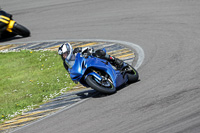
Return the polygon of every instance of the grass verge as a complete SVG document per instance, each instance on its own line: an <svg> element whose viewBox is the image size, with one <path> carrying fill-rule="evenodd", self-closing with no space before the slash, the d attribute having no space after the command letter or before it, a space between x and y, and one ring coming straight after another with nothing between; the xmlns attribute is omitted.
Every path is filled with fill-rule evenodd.
<svg viewBox="0 0 200 133"><path fill-rule="evenodd" d="M0 53L0 123L4 122L4 121L12 118L24 112L37 107L39 105L71 89L75 85L70 78L67 72L64 68L62 62L60 58L55 51L35 51L21 50L23 51L16 52Z"/></svg>

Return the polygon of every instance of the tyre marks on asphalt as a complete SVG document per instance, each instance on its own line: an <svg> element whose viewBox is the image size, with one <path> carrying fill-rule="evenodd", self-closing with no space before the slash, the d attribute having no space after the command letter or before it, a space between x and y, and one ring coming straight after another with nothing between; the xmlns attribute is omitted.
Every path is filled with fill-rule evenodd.
<svg viewBox="0 0 200 133"><path fill-rule="evenodd" d="M5 132L13 130L14 128L23 126L28 124L39 119L39 118L43 118L58 111L62 109L70 106L84 99L86 99L90 97L96 93L94 90L88 89L83 86L79 84L72 89L73 91L62 95L51 100L49 102L42 105L38 108L28 112L24 113L24 114L6 122L0 125L0 133L5 131ZM129 48L119 43L103 41L45 41L43 42L34 42L17 44L1 45L0 46L0 51L3 52L20 50L24 49L33 50L50 50L57 51L58 47L62 44L68 42L72 45L73 48L80 47L93 47L95 50L105 48L108 54L125 61L127 63L132 64L132 63L136 56L132 49Z"/></svg>

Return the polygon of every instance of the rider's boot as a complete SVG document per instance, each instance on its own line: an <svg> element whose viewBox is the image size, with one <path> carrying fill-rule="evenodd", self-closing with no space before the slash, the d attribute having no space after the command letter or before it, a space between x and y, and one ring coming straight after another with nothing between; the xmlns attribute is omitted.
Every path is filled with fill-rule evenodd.
<svg viewBox="0 0 200 133"><path fill-rule="evenodd" d="M114 63L115 63L118 70L122 68L123 64L123 61L117 58L116 57Z"/></svg>
<svg viewBox="0 0 200 133"><path fill-rule="evenodd" d="M123 61L119 59L114 57L107 54L102 50L100 50L102 49L98 50L95 52L95 56L101 58L106 59L108 61L119 70L120 69L121 69L123 65Z"/></svg>
<svg viewBox="0 0 200 133"><path fill-rule="evenodd" d="M117 58L110 56L109 58L113 65L116 66L116 67L118 70L122 68L123 64L123 61Z"/></svg>

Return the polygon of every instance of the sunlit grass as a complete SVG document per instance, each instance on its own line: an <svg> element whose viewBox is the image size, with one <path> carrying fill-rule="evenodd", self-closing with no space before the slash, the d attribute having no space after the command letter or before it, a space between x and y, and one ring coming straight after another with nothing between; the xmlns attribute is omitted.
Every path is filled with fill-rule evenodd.
<svg viewBox="0 0 200 133"><path fill-rule="evenodd" d="M55 51L34 51L22 50L24 51L16 52L0 53L0 121L2 122L7 119L9 119L24 112L34 108L40 104L45 102L52 98L61 94L67 91L72 88L74 84L71 80L67 72L64 68L62 62L60 58Z"/></svg>

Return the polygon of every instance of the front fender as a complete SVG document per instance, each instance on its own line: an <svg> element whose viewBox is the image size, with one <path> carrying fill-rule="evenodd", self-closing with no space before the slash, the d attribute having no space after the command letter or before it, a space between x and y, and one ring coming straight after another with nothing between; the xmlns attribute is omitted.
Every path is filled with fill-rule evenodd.
<svg viewBox="0 0 200 133"><path fill-rule="evenodd" d="M99 80L100 81L102 81L102 77L98 74L95 72L91 72L87 74L86 75L84 79L86 82L86 78L91 75L92 76ZM116 78L116 76L112 75L110 74L112 73L106 73L109 74L110 77L112 81L112 84L115 86L113 87L117 87Z"/></svg>
<svg viewBox="0 0 200 133"><path fill-rule="evenodd" d="M91 75L92 76L93 76L99 80L100 81L103 79L99 76L101 75L96 74L98 73L92 72L90 73L88 73L85 77L85 81L87 77Z"/></svg>

